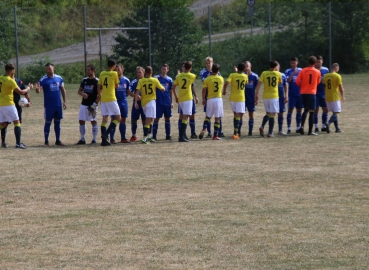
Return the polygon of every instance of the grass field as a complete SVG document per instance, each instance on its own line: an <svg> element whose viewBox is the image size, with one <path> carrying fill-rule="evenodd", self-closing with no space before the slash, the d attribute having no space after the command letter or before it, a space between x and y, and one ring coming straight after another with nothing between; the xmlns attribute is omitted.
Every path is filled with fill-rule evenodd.
<svg viewBox="0 0 369 270"><path fill-rule="evenodd" d="M367 111L369 75L342 75L347 96L340 119L343 134L322 134L317 137L296 135L271 139L258 137L257 130L264 114L262 104L258 105L255 120L254 136L235 141L231 137L233 120L227 96L225 102L224 133L229 136L223 141L193 140L190 144L164 141L164 123L160 124L157 144L114 145L110 147L74 146L80 137L77 120L80 97L76 94L78 85L67 85L68 105L62 125L62 141L68 145L64 148L43 146L43 114L42 95L32 94L33 106L25 110L22 141L28 146L28 150L15 150L12 124L8 132L8 149L0 149L0 269L314 269L368 269L369 263L369 180L368 173L369 155ZM177 114L175 108L172 121L173 138L177 137ZM204 113L197 112L197 132L201 129ZM91 140L91 128L87 124L87 141ZM49 141L54 142L53 130ZM137 134L143 134L140 127Z"/></svg>

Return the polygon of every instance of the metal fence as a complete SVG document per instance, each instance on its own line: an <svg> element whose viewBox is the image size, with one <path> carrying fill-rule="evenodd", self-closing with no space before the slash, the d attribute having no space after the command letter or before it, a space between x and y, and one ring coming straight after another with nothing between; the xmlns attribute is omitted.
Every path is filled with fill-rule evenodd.
<svg viewBox="0 0 369 270"><path fill-rule="evenodd" d="M281 63L282 69L288 68L290 57L298 56L303 67L308 55L322 55L327 66L333 62L339 62L343 72L350 73L360 72L368 69L369 51L368 41L369 33L369 3L365 2L358 3L272 4L256 4L251 7L247 5L247 1L219 1L218 5L208 6L204 5L190 7L193 17L192 28L198 28L201 34L200 41L202 47L193 52L198 56L192 58L196 63L195 73L203 66L202 60L209 55L222 66L223 75L231 72L234 65L241 61L250 60L256 73L267 68L269 59L276 59ZM55 64L87 62L97 59L101 63L105 55L113 55L113 47L117 45L116 37L119 33L128 38L127 31L122 32L120 28L136 28L129 31L142 31L146 37L144 46L147 57L141 65L151 64L156 68L168 59L159 59L162 55L157 51L165 47L165 42L177 48L173 42L182 43L189 35L185 28L172 33L168 36L157 27L158 20L169 26L177 27L179 19L185 23L188 18L182 18L181 14L170 8L145 8L146 15L136 24L122 26L122 20L137 13L136 9L119 8L73 7L34 8L10 7L1 9L0 16L2 23L0 30L0 61L11 61L17 64L17 71L21 73L23 68L46 56ZM171 51L165 58L175 58L174 65L178 68L183 56L188 54ZM163 39L163 46L155 43ZM40 14L32 17L28 14ZM151 45L151 39L157 40ZM23 75L18 73L18 78Z"/></svg>

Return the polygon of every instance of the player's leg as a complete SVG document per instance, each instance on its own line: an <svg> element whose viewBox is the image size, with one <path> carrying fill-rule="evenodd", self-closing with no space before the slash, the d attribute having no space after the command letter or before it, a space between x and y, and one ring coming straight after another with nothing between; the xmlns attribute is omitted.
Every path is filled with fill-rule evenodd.
<svg viewBox="0 0 369 270"><path fill-rule="evenodd" d="M116 144L115 138L115 134L116 128L114 128L116 127L112 128L109 134L110 139L110 143L112 144ZM114 120L114 115L112 115L111 118L111 124Z"/></svg>
<svg viewBox="0 0 369 270"><path fill-rule="evenodd" d="M208 133L207 138L212 138L211 126L211 122L210 120L207 124L207 128L206 126ZM206 115L207 109L207 102L206 105L204 107L205 119L207 115L207 113Z"/></svg>
<svg viewBox="0 0 369 270"><path fill-rule="evenodd" d="M146 116L145 114L142 106L140 102L139 105L139 114L142 120L142 125L143 129L146 122ZM152 125L150 125L150 133L152 129Z"/></svg>
<svg viewBox="0 0 369 270"><path fill-rule="evenodd" d="M154 119L156 116L156 101L154 100L152 100L146 104L143 108L143 112L145 116L144 135L144 137L142 141L141 142L146 144L148 141L151 142L155 142L155 140L152 136L152 123Z"/></svg>
<svg viewBox="0 0 369 270"><path fill-rule="evenodd" d="M55 111L55 109L51 107L45 107L44 110L44 116L45 120L44 129L44 133L45 145L48 146L50 145L49 141L49 137L51 128L52 121L54 117Z"/></svg>
<svg viewBox="0 0 369 270"><path fill-rule="evenodd" d="M171 134L171 126L170 119L172 115L172 111L171 106L165 106L164 110L165 126L166 140L170 140L172 139Z"/></svg>
<svg viewBox="0 0 369 270"><path fill-rule="evenodd" d="M196 125L195 118L196 110L195 101L193 100L192 114L189 118L190 124L191 134L191 138L195 139L197 138L196 129Z"/></svg>
<svg viewBox="0 0 369 270"><path fill-rule="evenodd" d="M223 102L221 98L214 98L215 99L212 99L213 106L212 104L213 109L214 110L212 110L215 117L214 126L214 133L213 140L220 140L219 136L221 131L221 119L223 116Z"/></svg>
<svg viewBox="0 0 369 270"><path fill-rule="evenodd" d="M137 122L139 119L139 110L134 107L134 103L131 110L131 129L132 135L130 139L130 142L133 142L137 140L136 134L137 130Z"/></svg>
<svg viewBox="0 0 369 270"><path fill-rule="evenodd" d="M193 103L191 99L190 101L180 102L179 105L183 113L182 117L181 124L179 132L179 142L189 142L186 135L186 131L189 117L192 115L192 107Z"/></svg>
<svg viewBox="0 0 369 270"><path fill-rule="evenodd" d="M212 102L211 99L207 99L209 100L206 100L206 105L205 104L204 108L206 107L205 120L204 118L203 126L202 130L199 135L199 139L202 139L204 137L205 133L208 129L209 125L211 125L211 118L213 114ZM207 137L209 137L208 135Z"/></svg>
<svg viewBox="0 0 369 270"><path fill-rule="evenodd" d="M7 127L2 127L1 130L1 147L3 148L7 148L6 141L6 139Z"/></svg>
<svg viewBox="0 0 369 270"><path fill-rule="evenodd" d="M222 118L220 118L219 123L219 132L218 136L221 137L225 137L224 133L222 131Z"/></svg>
<svg viewBox="0 0 369 270"><path fill-rule="evenodd" d="M314 117L316 109L316 95L314 94L308 94L307 97L307 103L309 111L309 128L308 135L313 135L315 136L319 134L313 132L314 121Z"/></svg>
<svg viewBox="0 0 369 270"><path fill-rule="evenodd" d="M14 122L13 120L14 128L14 132L16 140L16 148L19 149L26 149L26 146L21 143L21 124L19 120L15 120Z"/></svg>
<svg viewBox="0 0 369 270"><path fill-rule="evenodd" d="M318 123L319 107L320 95L317 95L316 98L316 109L314 113L314 120L315 132L319 132Z"/></svg>
<svg viewBox="0 0 369 270"><path fill-rule="evenodd" d="M63 113L61 105L60 107L57 107L55 112L54 119L54 129L56 140L55 145L62 146L64 146L60 139L61 133L61 121L63 118Z"/></svg>
<svg viewBox="0 0 369 270"><path fill-rule="evenodd" d="M240 138L241 134L241 131L243 123L243 115L242 115L239 122L238 131L238 135Z"/></svg>
<svg viewBox="0 0 369 270"><path fill-rule="evenodd" d="M129 142L126 137L126 120L128 117L128 105L127 103L125 104L120 106L121 118L120 122L119 123L119 129L121 136L121 143L129 143Z"/></svg>
<svg viewBox="0 0 369 270"><path fill-rule="evenodd" d="M156 118L154 120L153 126L153 130L152 135L153 133L153 139L157 140L157 133L159 125L159 121L161 117L162 119L164 112L164 107L166 106L158 105L157 104L156 111Z"/></svg>
<svg viewBox="0 0 369 270"><path fill-rule="evenodd" d="M263 118L262 123L259 129L260 136L264 137L264 128L267 122L269 121L270 117L269 113L268 113L270 105L270 101L269 99L265 99L263 100L266 113L264 117Z"/></svg>
<svg viewBox="0 0 369 270"><path fill-rule="evenodd" d="M278 134L283 136L287 134L283 132L284 113L286 110L284 100L284 98L279 98L279 103L278 120Z"/></svg>
<svg viewBox="0 0 369 270"><path fill-rule="evenodd" d="M328 118L328 111L327 106L325 100L325 99L323 100L324 104L322 107L322 127L321 131L326 131L326 127L325 123L327 122Z"/></svg>
<svg viewBox="0 0 369 270"><path fill-rule="evenodd" d="M91 121L92 129L92 140L90 144L93 145L97 144L96 143L98 132L98 128L97 121Z"/></svg>
<svg viewBox="0 0 369 270"><path fill-rule="evenodd" d="M339 129L338 122L338 116L341 111L341 102L339 101L336 101L332 102L327 102L327 109L328 111L332 111L333 113L328 122L326 122L326 132L329 133L330 133L330 129L329 125L332 123L335 123L336 131L337 132L343 132Z"/></svg>
<svg viewBox="0 0 369 270"><path fill-rule="evenodd" d="M302 98L303 97L300 96L296 97L296 127L296 131L297 133L300 129L302 120L302 110L304 107L303 103Z"/></svg>
<svg viewBox="0 0 369 270"><path fill-rule="evenodd" d="M81 104L79 110L79 117L78 115L79 122L80 140L75 144L79 145L83 145L86 144L85 139L86 130L86 126L85 124L88 119L88 111L87 106Z"/></svg>
<svg viewBox="0 0 369 270"><path fill-rule="evenodd" d="M248 136L252 136L253 129L254 125L254 113L256 109L256 108L254 103L250 103L246 101L246 105L249 117L248 124L249 129L248 132Z"/></svg>
<svg viewBox="0 0 369 270"><path fill-rule="evenodd" d="M0 122L1 137L2 143L1 147L3 148L7 148L6 141L5 143L7 128L8 124L6 120L6 119L3 114L3 109L5 108L0 108Z"/></svg>

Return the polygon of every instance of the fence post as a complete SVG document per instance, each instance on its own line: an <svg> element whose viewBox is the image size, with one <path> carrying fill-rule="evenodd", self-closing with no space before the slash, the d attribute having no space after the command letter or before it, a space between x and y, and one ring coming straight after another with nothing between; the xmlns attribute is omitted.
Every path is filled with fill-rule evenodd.
<svg viewBox="0 0 369 270"><path fill-rule="evenodd" d="M84 67L86 67L87 63L87 52L86 37L87 39L86 34L87 34L86 31L86 6L83 7L84 19ZM85 69L86 71L86 68Z"/></svg>
<svg viewBox="0 0 369 270"><path fill-rule="evenodd" d="M20 71L18 64L19 66L19 57L18 40L18 35L17 22L16 5L14 8L14 22L15 36L15 40L16 56L16 75L18 79L19 77L19 69Z"/></svg>
<svg viewBox="0 0 369 270"><path fill-rule="evenodd" d="M329 7L328 5L329 9L329 69L331 68L332 64L332 29L331 12L331 2L329 2Z"/></svg>
<svg viewBox="0 0 369 270"><path fill-rule="evenodd" d="M269 11L268 14L269 12L268 16L269 14L268 20L269 36L269 50L270 62L272 59L272 50L271 41L272 43L271 38L271 5L269 2L268 7Z"/></svg>
<svg viewBox="0 0 369 270"><path fill-rule="evenodd" d="M211 32L212 32L211 29L211 13L210 6L208 6L208 23L209 39L209 50L211 58L212 56L212 47Z"/></svg>
<svg viewBox="0 0 369 270"><path fill-rule="evenodd" d="M148 6L148 27L149 43L149 66L152 66L152 53L151 48L152 50L151 45L151 25L150 10L150 6Z"/></svg>

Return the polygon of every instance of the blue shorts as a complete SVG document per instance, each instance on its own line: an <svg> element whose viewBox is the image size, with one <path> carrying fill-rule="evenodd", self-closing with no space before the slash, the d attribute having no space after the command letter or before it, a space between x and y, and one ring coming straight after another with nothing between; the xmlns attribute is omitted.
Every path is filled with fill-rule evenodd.
<svg viewBox="0 0 369 270"><path fill-rule="evenodd" d="M317 94L316 97L316 108L323 107L321 108L325 108L327 107L325 99L325 95Z"/></svg>
<svg viewBox="0 0 369 270"><path fill-rule="evenodd" d="M61 106L54 106L52 107L45 107L44 110L44 116L45 120L51 120L55 118L56 119L63 119L63 110Z"/></svg>
<svg viewBox="0 0 369 270"><path fill-rule="evenodd" d="M298 109L302 109L303 107L301 96L290 96L288 102L288 108L290 109L294 109L294 108Z"/></svg>
<svg viewBox="0 0 369 270"><path fill-rule="evenodd" d="M282 113L286 111L284 100L284 96L283 98L279 98L279 113Z"/></svg>
<svg viewBox="0 0 369 270"><path fill-rule="evenodd" d="M169 118L173 115L172 114L171 106L167 106L161 105L156 104L156 118L162 118L163 114L165 118Z"/></svg>
<svg viewBox="0 0 369 270"><path fill-rule="evenodd" d="M146 119L146 117L143 111L143 109L140 102L139 104L138 102L139 108L140 109L136 109L133 103L131 114L131 120L137 120L135 121L139 120L140 116L141 116L142 121L145 121Z"/></svg>
<svg viewBox="0 0 369 270"><path fill-rule="evenodd" d="M192 114L192 115L196 114L196 109L195 102L193 99ZM179 114L183 114L182 111L178 105L178 112ZM204 108L204 112L205 110L206 105Z"/></svg>
<svg viewBox="0 0 369 270"><path fill-rule="evenodd" d="M249 102L245 101L246 109L248 112L255 112L256 109L255 104L254 102Z"/></svg>
<svg viewBox="0 0 369 270"><path fill-rule="evenodd" d="M302 94L301 97L304 107L305 111L306 109L311 110L315 110L316 108L316 95L312 94Z"/></svg>

